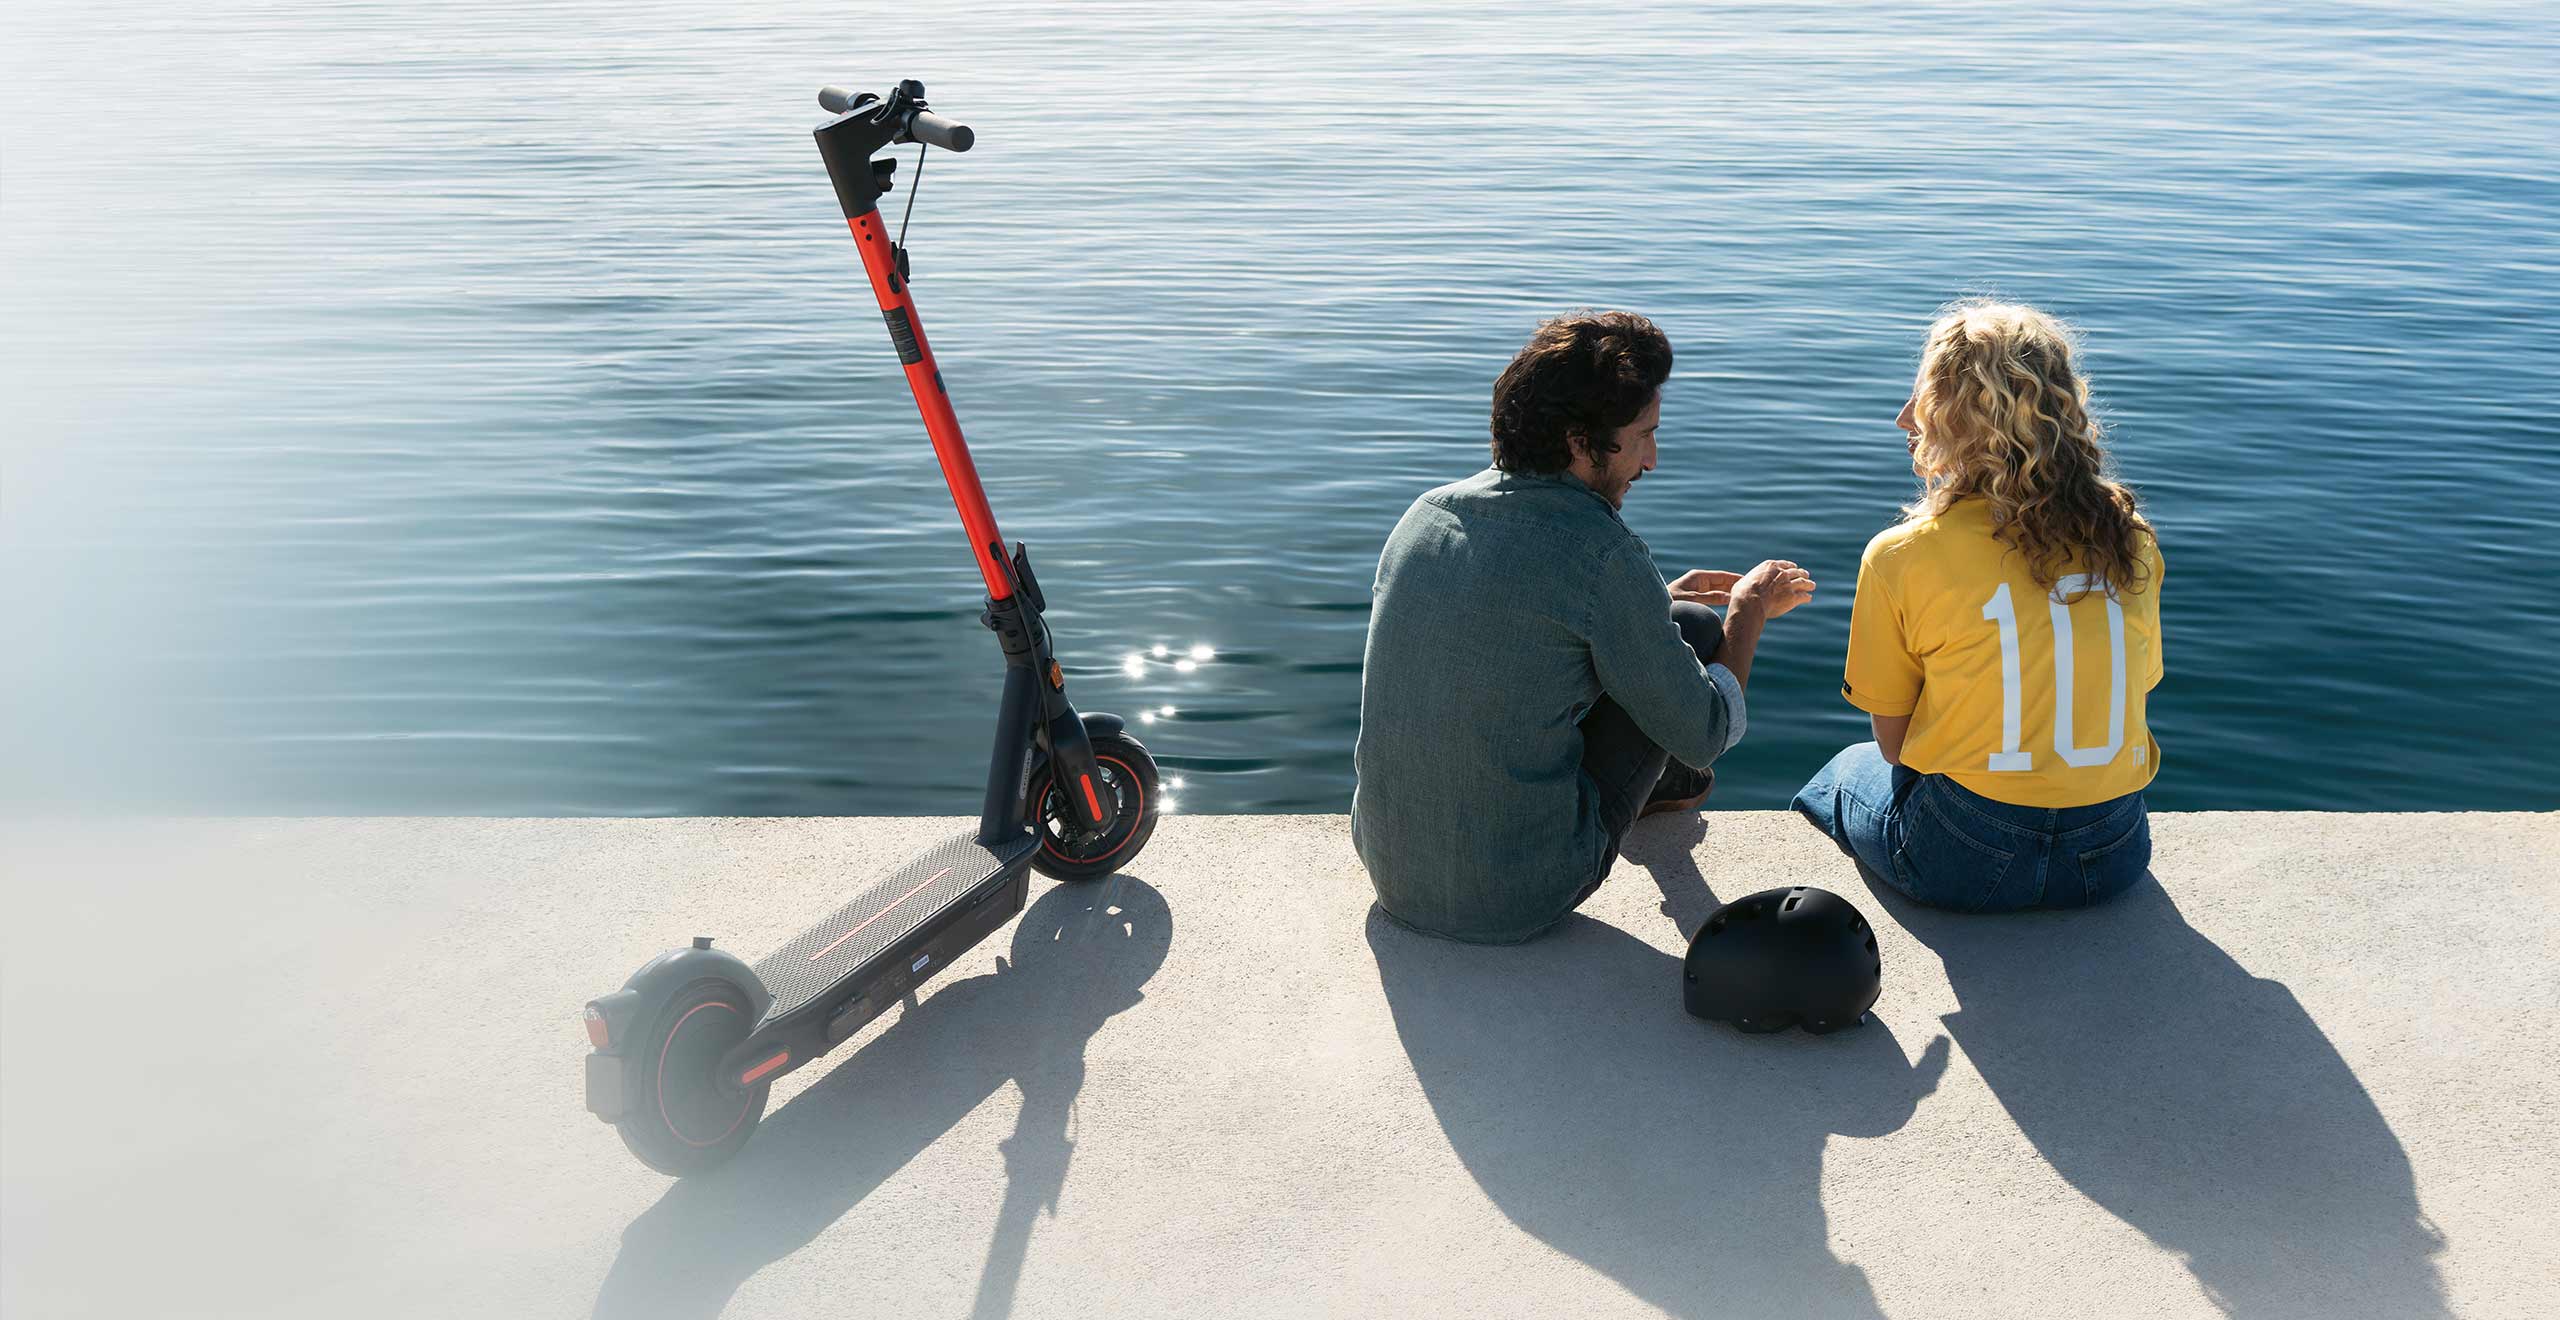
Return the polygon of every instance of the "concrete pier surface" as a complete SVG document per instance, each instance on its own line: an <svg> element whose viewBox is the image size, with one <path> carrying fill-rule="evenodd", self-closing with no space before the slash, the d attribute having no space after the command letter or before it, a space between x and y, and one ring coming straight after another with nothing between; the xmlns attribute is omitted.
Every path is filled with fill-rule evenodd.
<svg viewBox="0 0 2560 1320"><path fill-rule="evenodd" d="M657 951L704 933L752 960L831 907L852 883L954 827L945 819L19 821L5 828L6 948L0 974L0 1307L10 1317L1268 1316L2549 1317L2560 1298L2560 815L2162 815L2152 885L2094 912L1968 920L1880 899L1812 829L1780 812L1649 819L1586 912L1532 945L1487 950L1422 939L1377 919L1341 817L1171 817L1125 876L1074 887L1035 878L1031 910L838 1052L778 1086L762 1130L731 1167L678 1185L639 1166L581 1104L582 1006ZM1686 936L1717 901L1796 882L1849 895L1878 925L1887 985L1871 1021L1842 1035L1746 1037L1682 1013L1676 972Z"/></svg>

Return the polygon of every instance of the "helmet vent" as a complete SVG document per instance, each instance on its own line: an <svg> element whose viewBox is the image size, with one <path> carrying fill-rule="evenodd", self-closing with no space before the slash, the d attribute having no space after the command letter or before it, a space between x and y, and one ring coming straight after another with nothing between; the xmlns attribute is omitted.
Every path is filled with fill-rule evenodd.
<svg viewBox="0 0 2560 1320"><path fill-rule="evenodd" d="M1781 912L1793 911L1801 901L1800 895L1791 895L1782 905Z"/></svg>

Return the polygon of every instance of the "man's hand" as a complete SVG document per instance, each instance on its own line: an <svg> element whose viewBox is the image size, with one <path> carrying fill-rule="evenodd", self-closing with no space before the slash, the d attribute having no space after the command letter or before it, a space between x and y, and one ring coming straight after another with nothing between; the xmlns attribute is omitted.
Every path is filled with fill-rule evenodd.
<svg viewBox="0 0 2560 1320"><path fill-rule="evenodd" d="M1791 561L1766 560L1731 583L1726 593L1734 608L1754 612L1764 619L1775 619L1810 599L1817 585L1807 572Z"/></svg>
<svg viewBox="0 0 2560 1320"><path fill-rule="evenodd" d="M1686 572L1667 585L1673 599L1713 606L1722 606L1729 603L1731 589L1744 575L1724 571L1699 569Z"/></svg>
<svg viewBox="0 0 2560 1320"><path fill-rule="evenodd" d="M1811 598L1816 585L1807 573L1791 561L1764 561L1745 575L1715 570L1691 570L1667 585L1674 601L1690 601L1707 605L1727 605L1721 644L1715 657L1742 685L1747 683L1762 624Z"/></svg>

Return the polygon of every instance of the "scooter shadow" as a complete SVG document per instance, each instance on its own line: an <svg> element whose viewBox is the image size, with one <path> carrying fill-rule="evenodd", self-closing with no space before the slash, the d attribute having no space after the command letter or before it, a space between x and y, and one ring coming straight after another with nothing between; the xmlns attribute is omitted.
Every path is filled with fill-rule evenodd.
<svg viewBox="0 0 2560 1320"><path fill-rule="evenodd" d="M2444 1241L2419 1210L2408 1154L2336 1048L2283 983L2256 976L2189 923L2154 879L2109 904L2080 911L1973 917L1921 907L1867 878L1890 915L1940 957L1961 1006L1944 1023L2014 1121L2054 1170L2088 1197L2181 1258L2222 1312L2245 1320L2445 1317L2449 1313L2434 1258Z"/></svg>
<svg viewBox="0 0 2560 1320"><path fill-rule="evenodd" d="M1520 1228L1605 1274L1671 1315L1881 1316L1864 1272L1830 1254L1820 1192L1825 1144L1831 1136L1877 1137L1900 1128L1945 1070L1948 1044L1939 1037L1914 1062L1880 1020L1824 1038L1793 1032L1755 1038L1687 1016L1680 1001L1681 960L1607 924L1578 915L1523 946L1469 946L1416 935L1371 910L1367 932L1397 1030L1447 1140L1484 1192ZM1681 844L1700 837L1696 825L1641 828L1628 844L1629 860L1654 869L1669 906L1702 914L1715 904Z"/></svg>
<svg viewBox="0 0 2560 1320"><path fill-rule="evenodd" d="M844 1058L830 1072L769 1118L736 1160L722 1169L678 1183L629 1227L593 1309L599 1320L712 1320L758 1270L803 1248L1011 1080L1023 1097L1015 1133L1001 1145L1008 1181L973 1312L983 1318L1007 1314L1037 1212L1057 1202L1071 1155L1067 1121L1083 1080L1085 1045L1109 1017L1136 1004L1170 948L1172 918L1161 893L1133 878L1118 874L1104 881L1053 887L1026 911L996 972L944 985Z"/></svg>

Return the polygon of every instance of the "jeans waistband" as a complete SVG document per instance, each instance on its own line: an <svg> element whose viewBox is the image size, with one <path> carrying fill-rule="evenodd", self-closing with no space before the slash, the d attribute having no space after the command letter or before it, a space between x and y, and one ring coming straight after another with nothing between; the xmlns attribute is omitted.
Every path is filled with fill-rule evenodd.
<svg viewBox="0 0 2560 1320"><path fill-rule="evenodd" d="M2094 804L2061 808L2036 807L2005 803L1979 794L1940 774L1928 777L1950 804L1970 811L2008 829L2053 836L2099 824L2139 806L2143 794L2139 791Z"/></svg>

